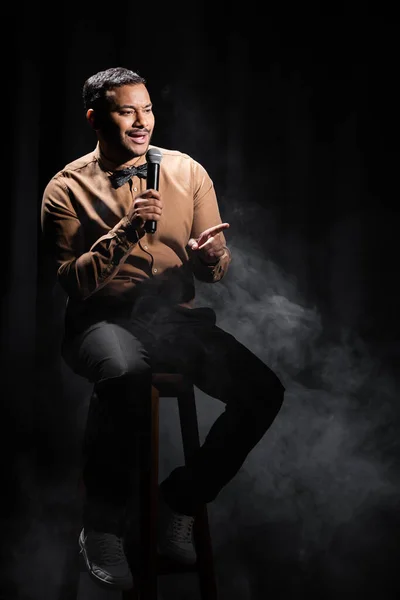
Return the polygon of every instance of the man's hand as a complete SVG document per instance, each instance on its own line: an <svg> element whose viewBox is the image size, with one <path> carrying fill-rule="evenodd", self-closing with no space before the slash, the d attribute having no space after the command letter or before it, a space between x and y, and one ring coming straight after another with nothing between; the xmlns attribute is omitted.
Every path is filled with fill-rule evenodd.
<svg viewBox="0 0 400 600"><path fill-rule="evenodd" d="M159 191L152 189L148 189L136 195L135 199L127 215L133 226L138 230L143 228L146 221L149 220L159 221L162 214L163 204L160 193Z"/></svg>
<svg viewBox="0 0 400 600"><path fill-rule="evenodd" d="M192 251L198 252L202 260L207 263L215 263L222 257L225 252L223 241L218 233L230 227L229 223L221 223L202 232L200 236L196 239L191 238L188 243L188 245Z"/></svg>

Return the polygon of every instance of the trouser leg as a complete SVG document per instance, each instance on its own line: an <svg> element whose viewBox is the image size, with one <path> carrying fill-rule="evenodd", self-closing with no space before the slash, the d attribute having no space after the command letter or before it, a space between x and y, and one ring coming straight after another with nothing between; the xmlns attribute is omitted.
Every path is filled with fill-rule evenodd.
<svg viewBox="0 0 400 600"><path fill-rule="evenodd" d="M284 387L275 373L262 361L233 336L216 326L214 311L199 309L183 309L170 314L165 321L157 323L158 336L163 340L159 350L161 356L168 359L173 366L189 376L197 387L209 396L222 400L225 404L225 409L213 424L200 449L195 453L187 465L176 468L161 484L167 502L179 512L194 514L202 503L214 500L223 487L232 479L241 467L249 453L261 439L273 423L281 407L284 396Z"/></svg>
<svg viewBox="0 0 400 600"><path fill-rule="evenodd" d="M255 401L252 407L248 406L249 400L248 396L243 396L243 403L228 402L224 410L211 427L209 432L200 448L193 456L187 465L178 467L163 481L161 486L167 502L178 512L186 514L195 514L202 504L213 501L232 478L236 475L250 452L262 438L271 425L281 405L283 398L283 389L277 388L271 388L264 391L268 399L268 405ZM239 404L247 404L246 409Z"/></svg>
<svg viewBox="0 0 400 600"><path fill-rule="evenodd" d="M148 356L142 345L134 335L121 326L111 323L101 322L93 326L69 343L65 344L63 353L67 362L75 372L93 382L94 388L89 410L84 440L83 481L85 489L84 527L111 531L115 530L119 531L123 525L126 504L130 494L133 481L133 473L137 463L138 433L141 429L145 406L149 401L151 386L151 371Z"/></svg>

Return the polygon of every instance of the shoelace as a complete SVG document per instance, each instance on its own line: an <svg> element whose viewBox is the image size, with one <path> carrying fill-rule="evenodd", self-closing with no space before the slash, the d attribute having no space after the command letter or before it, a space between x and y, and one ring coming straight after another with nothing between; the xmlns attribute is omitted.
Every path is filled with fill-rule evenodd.
<svg viewBox="0 0 400 600"><path fill-rule="evenodd" d="M125 557L122 540L114 534L102 533L101 534L91 533L91 540L99 549L102 564L111 565L117 565L126 560Z"/></svg>
<svg viewBox="0 0 400 600"><path fill-rule="evenodd" d="M192 530L194 521L193 517L185 515L175 515L172 524L172 529L174 537L179 541L184 542L192 542Z"/></svg>

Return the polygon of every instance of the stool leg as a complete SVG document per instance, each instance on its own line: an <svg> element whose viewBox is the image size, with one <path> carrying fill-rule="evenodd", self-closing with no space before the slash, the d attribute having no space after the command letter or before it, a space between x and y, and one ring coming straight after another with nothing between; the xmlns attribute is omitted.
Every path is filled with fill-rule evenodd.
<svg viewBox="0 0 400 600"><path fill-rule="evenodd" d="M83 491L79 480L77 488L76 500L76 504L71 511L71 528L69 532L69 546L68 551L63 568L63 583L57 596L57 600L77 600L79 593L81 569L81 556L79 552L78 539L82 525L82 517Z"/></svg>
<svg viewBox="0 0 400 600"><path fill-rule="evenodd" d="M198 556L197 561L197 570L199 581L200 591L202 600L217 600L217 590L212 548L208 517L207 507L205 505L195 519L194 536ZM179 411L184 454L186 464L191 456L200 446L200 441L196 406L195 393L193 386L188 386L187 390L180 392L177 399Z"/></svg>
<svg viewBox="0 0 400 600"><path fill-rule="evenodd" d="M211 539L209 527L208 512L205 505L197 517L194 532L198 557L197 562L200 591L202 600L217 600L217 589Z"/></svg>
<svg viewBox="0 0 400 600"><path fill-rule="evenodd" d="M144 442L142 446L141 487L141 533L142 567L140 571L140 600L157 600L157 530L158 496L159 458L159 391L152 385L150 412L148 426L148 431L144 432Z"/></svg>

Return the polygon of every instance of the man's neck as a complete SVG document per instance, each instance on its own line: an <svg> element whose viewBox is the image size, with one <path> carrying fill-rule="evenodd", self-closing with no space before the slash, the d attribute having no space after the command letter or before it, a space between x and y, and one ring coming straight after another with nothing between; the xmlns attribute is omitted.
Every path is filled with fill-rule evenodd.
<svg viewBox="0 0 400 600"><path fill-rule="evenodd" d="M104 165L108 170L112 171L132 166L137 166L145 162L145 156L137 156L133 157L121 156L117 156L111 152L109 148L104 148L99 142L99 152L101 160Z"/></svg>

